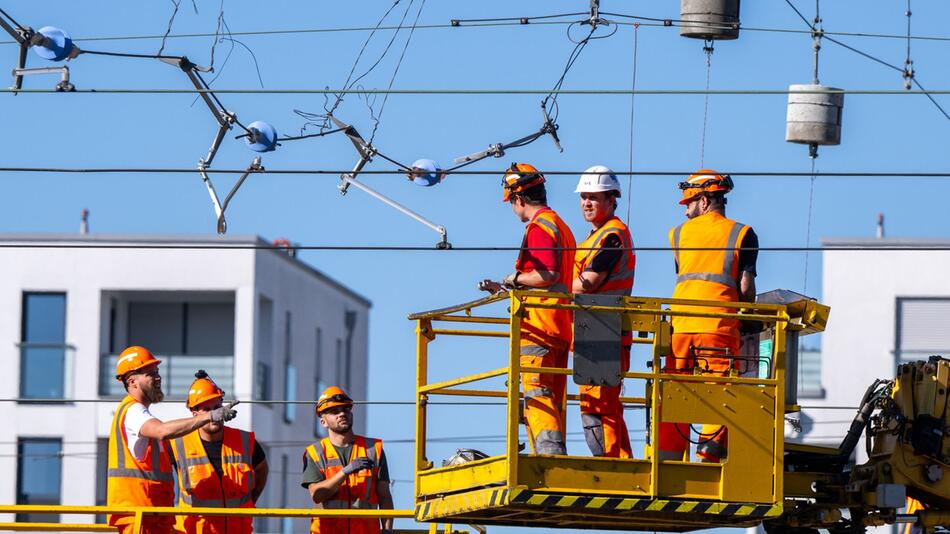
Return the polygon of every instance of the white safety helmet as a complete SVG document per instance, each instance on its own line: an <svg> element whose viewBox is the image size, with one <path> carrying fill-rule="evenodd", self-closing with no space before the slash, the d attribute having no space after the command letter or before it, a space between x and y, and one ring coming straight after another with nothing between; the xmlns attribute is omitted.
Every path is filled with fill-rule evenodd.
<svg viewBox="0 0 950 534"><path fill-rule="evenodd" d="M582 174L575 190L576 193L593 192L591 193L602 192L615 191L617 197L621 197L621 191L620 184L615 174L608 167L601 165L596 165L589 168Z"/></svg>

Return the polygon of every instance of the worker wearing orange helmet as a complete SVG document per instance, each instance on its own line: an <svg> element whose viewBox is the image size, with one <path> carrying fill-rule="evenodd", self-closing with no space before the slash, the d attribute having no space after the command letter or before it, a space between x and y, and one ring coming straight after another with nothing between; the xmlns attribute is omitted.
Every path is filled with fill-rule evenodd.
<svg viewBox="0 0 950 534"><path fill-rule="evenodd" d="M516 216L527 225L520 252L515 264L515 270L500 283L488 280L481 282L480 287L493 293L507 289L535 289L563 293L570 292L575 241L572 231L547 203L544 177L534 166L523 163L512 163L502 179L503 201L508 202ZM525 402L524 414L532 451L538 454L561 455L566 454L564 405L566 390L566 375L522 373ZM526 367L543 367L566 368L572 335L572 315L568 309L525 308L521 329L520 365ZM527 297L525 303L558 304L568 303L566 299L539 297Z"/></svg>
<svg viewBox="0 0 950 534"><path fill-rule="evenodd" d="M357 435L353 432L352 400L340 387L330 386L320 396L316 405L316 415L329 436L307 447L303 455L303 473L301 485L306 489L317 508L328 509L394 509L390 487L390 478L381 440ZM389 518L315 518L311 522L311 532L325 534L370 534L391 533L393 520Z"/></svg>
<svg viewBox="0 0 950 534"><path fill-rule="evenodd" d="M226 426L221 422L212 422L196 431L172 440L171 447L179 485L179 507L184 508L198 507L221 508L253 508L264 489L268 474L268 466L263 449L256 440L254 433ZM252 517L179 515L175 530L190 534L221 533L244 534L252 533ZM204 370L198 370L189 391L185 406L196 416L221 408L225 394Z"/></svg>
<svg viewBox="0 0 950 534"><path fill-rule="evenodd" d="M620 184L615 174L606 166L598 165L590 168L582 174L575 191L580 194L580 205L583 218L593 226L588 237L578 245L574 258L572 293L631 296L636 262L631 235L627 225L616 216L617 200L621 195ZM632 458L632 451L624 417L624 407L620 400L622 386L605 386L583 385L579 388L581 417L588 446L594 456ZM629 371L630 352L632 333L629 328L623 328L623 334L620 373Z"/></svg>
<svg viewBox="0 0 950 534"><path fill-rule="evenodd" d="M670 230L669 236L675 259L677 283L673 294L675 298L730 302L755 302L755 283L758 239L751 227L725 217L726 196L733 188L733 180L727 175L704 169L697 172L678 185L684 194L678 204L685 206L686 222ZM665 372L691 373L697 368L705 373L723 376L732 372L729 356L737 356L740 346L740 321L732 319L672 316L672 355L666 358ZM691 425L684 423L664 423L660 424L658 449L660 459L682 460L691 438ZM719 462L726 458L728 431L720 425L704 425L696 441L698 455L702 461ZM727 308L705 308L701 310L728 313L736 310ZM674 310L697 311L689 306L670 306Z"/></svg>
<svg viewBox="0 0 950 534"><path fill-rule="evenodd" d="M162 422L149 411L150 406L163 401L162 380L159 370L160 361L145 347L131 345L120 354L116 366L116 378L123 383L128 395L119 403L112 422L109 441L107 479L107 506L173 506L175 489L169 452L164 448L164 441L186 435L213 422L218 423L232 419L237 415L230 404L186 418ZM145 516L142 520L142 533L150 534L170 532L175 521L173 516ZM108 522L120 532L132 532L134 525L134 514L109 514Z"/></svg>

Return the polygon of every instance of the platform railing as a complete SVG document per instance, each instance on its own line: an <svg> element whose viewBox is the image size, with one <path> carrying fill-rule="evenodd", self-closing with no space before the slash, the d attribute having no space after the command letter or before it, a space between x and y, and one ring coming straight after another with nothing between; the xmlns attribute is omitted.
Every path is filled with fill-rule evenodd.
<svg viewBox="0 0 950 534"><path fill-rule="evenodd" d="M420 496L422 476L434 467L427 457L427 402L431 395L506 398L505 482L508 487L518 486L519 439L521 388L521 373L573 374L571 368L522 367L520 363L520 342L524 310L534 308L577 310L620 314L635 325L633 343L652 346L649 372L625 372L624 379L646 380L645 397L622 397L624 404L644 407L650 411L650 435L654 443L648 446L646 452L651 465L647 497L661 497L659 487L660 466L661 462L653 452L660 422L660 396L664 386L673 383L727 385L731 387L758 387L767 389L774 405L765 410L771 418L771 494L774 501L781 502L782 491L784 406L785 336L789 316L784 305L703 301L663 298L623 297L619 306L582 305L574 303L571 295L536 291L511 291L451 307L409 315L409 319L417 322L416 439L416 494ZM664 372L662 358L671 353L671 317L700 317L762 322L772 333L771 354L767 356L771 369L767 378L673 374ZM508 339L508 366L465 376L428 383L430 347L440 336L466 336ZM471 384L488 379L503 376L507 378L504 390L477 389ZM508 313L503 316L493 316L485 311L488 306L508 301ZM536 298L562 299L556 303L539 303ZM479 329L479 325L496 325L494 330ZM450 329L437 323L455 323ZM578 395L568 395L566 399L577 401ZM497 329L506 324L508 329Z"/></svg>
<svg viewBox="0 0 950 534"><path fill-rule="evenodd" d="M309 518L313 517L358 519L413 518L413 510L381 510L362 509L332 510L318 509L218 508L136 507L49 505L0 505L0 513L21 514L52 514L75 515L110 514L128 514L133 516L134 522L131 534L140 534L143 518L150 516L203 516ZM116 532L116 528L105 524L93 523L82 523L22 522L0 522L0 531L96 532ZM464 534L468 531L454 529L451 525L432 523L425 526L425 530L394 529L394 534L426 532L433 534ZM471 527L480 532L486 532L478 527Z"/></svg>

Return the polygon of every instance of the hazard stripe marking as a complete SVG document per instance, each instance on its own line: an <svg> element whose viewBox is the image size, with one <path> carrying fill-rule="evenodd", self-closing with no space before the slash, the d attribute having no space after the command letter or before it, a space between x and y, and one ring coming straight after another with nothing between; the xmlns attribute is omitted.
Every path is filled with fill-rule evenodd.
<svg viewBox="0 0 950 534"><path fill-rule="evenodd" d="M720 509L719 515L732 515L736 513L741 506L737 504L729 504Z"/></svg>

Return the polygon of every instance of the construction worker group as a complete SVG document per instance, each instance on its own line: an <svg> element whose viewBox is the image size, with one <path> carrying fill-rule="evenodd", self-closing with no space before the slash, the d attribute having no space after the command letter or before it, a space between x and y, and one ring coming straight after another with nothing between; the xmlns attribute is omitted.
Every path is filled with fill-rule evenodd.
<svg viewBox="0 0 950 534"><path fill-rule="evenodd" d="M128 393L117 407L111 428L108 463L108 505L195 508L253 508L267 483L268 460L252 432L226 426L236 415L236 401L224 403L225 394L203 370L196 373L186 403L192 417L162 422L148 408L164 399L158 359L145 347L133 346L120 353L115 374ZM544 175L530 164L512 163L502 179L503 197L526 228L514 271L499 282L484 280L479 286L493 293L513 289L544 289L545 296L528 296L529 301L545 304L566 303L566 299L547 296L549 292L630 296L633 288L636 263L633 239L627 226L616 214L621 188L616 175L605 166L593 166L583 173L576 187L584 220L592 225L586 238L578 244L564 220L548 206ZM674 255L676 282L673 298L729 302L754 301L758 239L751 228L725 217L726 195L734 188L730 176L702 169L679 184L687 221L669 231L669 239ZM352 399L337 386L326 389L316 402L315 413L327 437L304 448L301 485L318 509L393 509L389 472L381 440L356 435L353 430ZM691 373L698 367L710 374L727 375L735 364L740 343L739 322L731 319L673 316L672 352L665 358L664 373ZM566 374L523 373L524 418L533 454L566 455ZM586 441L593 456L633 458L621 400L622 386L580 386L580 413ZM567 368L573 342L573 319L569 309L528 307L522 320L520 356L523 367ZM251 533L251 517L233 515L136 515L111 513L108 523L121 532L167 533ZM704 425L694 441L691 423L661 423L655 449L660 460L684 460L690 443L697 444L697 455L702 461L717 462L726 458L728 433L726 428ZM311 533L384 534L392 529L392 518L312 518ZM629 371L632 332L622 331L618 374Z"/></svg>

